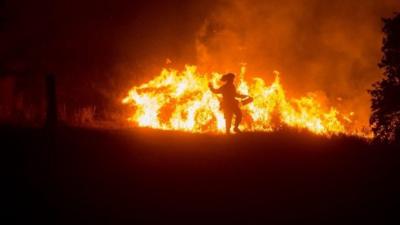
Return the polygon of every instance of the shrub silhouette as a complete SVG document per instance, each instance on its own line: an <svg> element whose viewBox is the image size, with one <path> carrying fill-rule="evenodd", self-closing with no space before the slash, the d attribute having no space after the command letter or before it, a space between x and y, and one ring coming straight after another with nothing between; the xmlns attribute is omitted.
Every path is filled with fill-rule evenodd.
<svg viewBox="0 0 400 225"><path fill-rule="evenodd" d="M383 56L379 65L384 71L384 76L382 80L373 84L373 89L368 91L372 97L372 106L371 104L372 114L370 119L370 123L377 140L387 142L400 141L400 13L396 13L394 17L392 18L383 19L384 24L383 29L385 36L383 40L383 46L382 48Z"/></svg>

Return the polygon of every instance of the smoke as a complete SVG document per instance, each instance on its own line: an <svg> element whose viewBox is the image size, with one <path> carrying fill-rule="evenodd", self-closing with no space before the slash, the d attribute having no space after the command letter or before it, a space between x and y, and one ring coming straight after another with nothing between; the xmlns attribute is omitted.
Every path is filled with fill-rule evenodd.
<svg viewBox="0 0 400 225"><path fill-rule="evenodd" d="M350 1L340 0L329 1L309 0L244 0L228 1L222 0L218 5L199 30L196 41L197 59L201 67L220 71L237 70L241 64L246 63L250 74L256 74L269 81L273 80L272 71L277 70L282 73L282 80L289 93L295 96L310 91L323 91L337 105L357 113L366 125L369 113L369 97L367 91L373 82L380 78L381 73L377 65L381 57L380 48L382 39L381 28L381 18L391 16L393 12L400 9L400 2L396 0L354 0Z"/></svg>

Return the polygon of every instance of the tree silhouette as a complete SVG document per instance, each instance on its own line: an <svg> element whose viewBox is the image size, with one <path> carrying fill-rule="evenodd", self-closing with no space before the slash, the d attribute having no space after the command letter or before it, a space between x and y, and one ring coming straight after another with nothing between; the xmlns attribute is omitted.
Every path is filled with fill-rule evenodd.
<svg viewBox="0 0 400 225"><path fill-rule="evenodd" d="M383 29L385 36L383 40L383 45L382 49L383 55L379 67L384 70L384 78L380 81L373 84L373 89L369 91L372 97L372 106L371 104L372 114L370 119L370 123L377 140L390 142L395 141L400 142L400 13L396 13L394 17L392 18L383 19L384 24Z"/></svg>

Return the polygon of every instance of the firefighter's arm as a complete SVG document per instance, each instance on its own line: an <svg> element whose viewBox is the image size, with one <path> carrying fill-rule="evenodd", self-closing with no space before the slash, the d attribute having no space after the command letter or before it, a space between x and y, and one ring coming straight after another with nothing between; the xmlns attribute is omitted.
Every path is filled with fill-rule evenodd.
<svg viewBox="0 0 400 225"><path fill-rule="evenodd" d="M245 99L243 98L247 98L250 96L246 95L245 95L238 93L237 92L235 97Z"/></svg>
<svg viewBox="0 0 400 225"><path fill-rule="evenodd" d="M210 83L209 82L209 87L211 91L212 92L218 94L216 93L221 93L221 88L218 89L214 88L212 84Z"/></svg>

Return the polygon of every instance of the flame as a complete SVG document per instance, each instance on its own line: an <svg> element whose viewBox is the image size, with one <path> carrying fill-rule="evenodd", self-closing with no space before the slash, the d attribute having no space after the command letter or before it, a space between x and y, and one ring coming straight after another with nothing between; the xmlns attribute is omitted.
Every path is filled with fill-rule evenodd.
<svg viewBox="0 0 400 225"><path fill-rule="evenodd" d="M147 127L166 130L178 130L199 133L209 132L222 133L226 130L224 116L220 108L220 96L213 94L208 87L209 81L215 86L220 86L219 81L222 75L218 73L206 74L198 74L196 66L186 66L185 70L181 72L173 69L163 69L160 75L146 83L132 88L121 103L133 106L134 112L128 120L140 127ZM370 136L369 131L360 131L353 122L354 112L343 114L333 107L328 108L317 101L317 95L312 93L300 98L288 98L281 84L279 72L275 71L275 80L269 87L261 78L255 77L248 83L244 78L247 69L243 66L239 75L236 80L236 86L239 93L252 96L254 101L241 107L243 114L243 120L240 128L245 131L273 131L286 126L302 129L306 129L314 133L323 135L342 134L362 136L366 137Z"/></svg>

